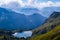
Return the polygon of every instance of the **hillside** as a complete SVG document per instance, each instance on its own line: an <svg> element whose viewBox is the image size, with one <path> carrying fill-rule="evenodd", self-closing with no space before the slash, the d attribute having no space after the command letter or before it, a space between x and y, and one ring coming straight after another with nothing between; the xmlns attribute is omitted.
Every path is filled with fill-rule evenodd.
<svg viewBox="0 0 60 40"><path fill-rule="evenodd" d="M45 21L46 18L43 16L38 14L36 14L36 16L34 14L32 14L34 16L32 17L30 14L29 16L20 13L17 13L13 11L5 8L0 8L0 30L2 28L2 29L6 29L6 30L31 30L42 24ZM37 20L34 20L38 18L42 18ZM39 22L38 20L40 20ZM36 17L36 18L33 17ZM43 19L43 22L42 19ZM40 22L40 23L37 23ZM33 24L33 23L35 23ZM25 9L26 10L26 9ZM33 9L32 9L33 10ZM32 18L31 17L32 17ZM33 18L34 18L34 19ZM7 28L8 27L8 28Z"/></svg>
<svg viewBox="0 0 60 40"><path fill-rule="evenodd" d="M48 32L44 34L35 36L32 37L31 40L60 40L60 24L55 27L55 28Z"/></svg>
<svg viewBox="0 0 60 40"><path fill-rule="evenodd" d="M0 40L60 40L60 12L55 12L52 14L51 15L42 26L39 27L34 30L31 31L33 31L33 35L30 37L26 39L24 38L17 38L11 35L13 33L19 30L8 31L6 30L1 29L3 30L0 30Z"/></svg>
<svg viewBox="0 0 60 40"><path fill-rule="evenodd" d="M43 25L34 30L33 31L33 36L29 39L32 40L60 40L60 12L54 12L54 13L50 15L50 16Z"/></svg>

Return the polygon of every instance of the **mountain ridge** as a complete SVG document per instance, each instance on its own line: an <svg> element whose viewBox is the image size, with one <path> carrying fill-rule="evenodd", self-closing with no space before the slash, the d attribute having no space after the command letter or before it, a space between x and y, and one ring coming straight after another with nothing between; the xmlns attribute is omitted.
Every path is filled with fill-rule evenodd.
<svg viewBox="0 0 60 40"><path fill-rule="evenodd" d="M34 30L33 29L33 34L31 38L29 39L31 40L57 40L58 39L59 40L60 36L57 35L60 35L59 32L60 34L60 12L53 12L53 14L51 14L51 15L46 21L43 25ZM51 39L51 38L52 38L53 39Z"/></svg>
<svg viewBox="0 0 60 40"><path fill-rule="evenodd" d="M7 9L7 10L5 8L0 8L0 18L1 20L0 20L0 27L2 27L2 28L10 29L13 28L13 29L18 29L19 30L19 28L23 30L30 30L33 29L38 26L37 24L39 24L40 25L40 23L34 24L37 25L37 26L35 26L32 24L33 22L32 23L30 22L29 18L30 19L28 16L26 16L24 14L16 13L16 12ZM39 18L41 16L42 18L46 18L40 15L39 17L37 17L39 14L38 13L36 17ZM37 19L43 21L41 19ZM26 18L28 17L29 19ZM35 21L35 20L32 20ZM5 27L8 27L8 28ZM45 20L45 19L44 19ZM42 24L42 23L41 23Z"/></svg>

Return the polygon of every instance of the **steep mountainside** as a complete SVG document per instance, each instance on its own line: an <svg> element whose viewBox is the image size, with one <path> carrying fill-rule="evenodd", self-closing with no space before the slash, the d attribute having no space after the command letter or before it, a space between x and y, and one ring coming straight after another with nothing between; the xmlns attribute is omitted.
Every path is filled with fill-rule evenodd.
<svg viewBox="0 0 60 40"><path fill-rule="evenodd" d="M35 13L35 14L28 16L28 18L32 23L33 24L36 26L39 26L39 23L41 25L45 22L46 18L47 17L42 17L42 15ZM41 20L41 21L40 22L40 20Z"/></svg>
<svg viewBox="0 0 60 40"><path fill-rule="evenodd" d="M4 8L0 8L0 28L1 28L9 30L15 29L22 30L30 30L36 28L37 26L34 25L36 25L39 24L40 25L41 24L43 23L37 23L37 24L33 25L35 24L32 24L34 20L31 22L29 19L31 18L27 19L29 18L25 15L20 13L13 12L15 11L8 10ZM40 16L43 18L46 18L44 17L40 15L39 18L40 18ZM44 22L40 19L37 19L40 20L42 22ZM36 17L38 18L37 16L39 15L38 13ZM33 13L33 15L34 15L34 14ZM8 27L8 28L7 29L7 27Z"/></svg>
<svg viewBox="0 0 60 40"><path fill-rule="evenodd" d="M60 40L60 12L54 12L54 13L50 15L50 16L43 25L34 30L33 31L33 36L29 39L32 40Z"/></svg>
<svg viewBox="0 0 60 40"><path fill-rule="evenodd" d="M32 26L31 23L29 22L29 20L27 20L27 18L25 17L25 15L14 12L13 11L7 10L3 8L0 8L0 28L4 28L4 29L22 29L23 31L24 27L27 27L29 29L29 27L27 27L28 25ZM29 23L29 24L28 24ZM25 25L26 25L26 26ZM8 28L7 28L8 27ZM23 28L22 27L23 27Z"/></svg>

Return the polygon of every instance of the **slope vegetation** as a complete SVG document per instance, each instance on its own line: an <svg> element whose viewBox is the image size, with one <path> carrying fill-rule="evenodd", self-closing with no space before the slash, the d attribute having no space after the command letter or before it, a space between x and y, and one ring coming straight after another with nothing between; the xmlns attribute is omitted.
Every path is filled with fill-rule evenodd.
<svg viewBox="0 0 60 40"><path fill-rule="evenodd" d="M43 25L34 30L33 31L33 36L29 39L32 40L60 40L60 12L54 12L46 21Z"/></svg>

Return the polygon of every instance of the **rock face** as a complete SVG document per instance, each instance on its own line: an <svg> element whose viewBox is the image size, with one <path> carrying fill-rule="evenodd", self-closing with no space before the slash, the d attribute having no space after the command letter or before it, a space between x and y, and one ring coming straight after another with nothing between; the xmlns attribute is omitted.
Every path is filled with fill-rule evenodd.
<svg viewBox="0 0 60 40"><path fill-rule="evenodd" d="M17 12L11 11L11 10L8 10L4 8L0 8L0 28L7 29L7 30L14 30L15 29L17 30L18 29L18 30L31 30L37 27L38 25L41 25L45 19L45 17L43 17L42 15L36 14L36 15L33 14L32 16L31 15L29 16L20 13L16 13ZM36 21L35 19L37 19ZM44 20L42 21L42 19ZM39 24L38 22L40 22ZM36 17L36 18L33 17ZM39 21L37 22L37 21ZM31 21L32 20L32 21ZM39 20L40 20L40 21Z"/></svg>

